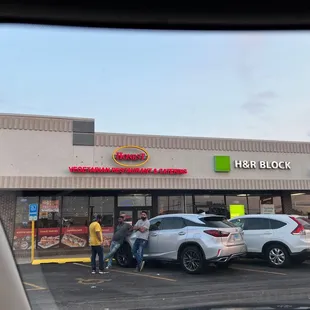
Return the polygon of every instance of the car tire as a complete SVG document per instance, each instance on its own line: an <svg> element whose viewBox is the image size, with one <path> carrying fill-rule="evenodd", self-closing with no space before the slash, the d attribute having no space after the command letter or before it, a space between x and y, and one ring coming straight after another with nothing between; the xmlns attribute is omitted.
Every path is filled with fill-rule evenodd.
<svg viewBox="0 0 310 310"><path fill-rule="evenodd" d="M198 274L202 272L204 267L204 258L202 253L200 249L196 246L188 246L183 249L183 250L180 257L180 262L182 267L184 271L190 274Z"/></svg>
<svg viewBox="0 0 310 310"><path fill-rule="evenodd" d="M114 259L115 257L116 262L120 267L127 268L133 267L135 263L135 259L133 258L131 248L129 245L130 244L125 243L120 247L116 253Z"/></svg>
<svg viewBox="0 0 310 310"><path fill-rule="evenodd" d="M291 263L291 258L286 248L280 244L275 243L273 244L267 248L266 253L266 258L270 266L278 268L288 267Z"/></svg>

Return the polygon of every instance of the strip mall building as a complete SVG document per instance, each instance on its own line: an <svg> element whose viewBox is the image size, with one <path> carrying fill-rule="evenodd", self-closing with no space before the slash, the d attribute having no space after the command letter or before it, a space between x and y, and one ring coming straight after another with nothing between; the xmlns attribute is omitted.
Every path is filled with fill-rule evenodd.
<svg viewBox="0 0 310 310"><path fill-rule="evenodd" d="M38 219L36 223L36 250L41 255L82 252L88 248L88 224L94 214L102 214L105 240L108 246L118 214L126 214L128 221L136 221L141 210L148 210L150 217L163 213L191 213L201 209L211 212L229 211L231 206L242 206L247 214L264 212L310 214L310 143L181 137L137 135L94 132L95 119L85 119L1 114L0 119L0 189L0 214L8 236L17 256L30 251L30 236L29 205L36 204L39 208Z"/></svg>

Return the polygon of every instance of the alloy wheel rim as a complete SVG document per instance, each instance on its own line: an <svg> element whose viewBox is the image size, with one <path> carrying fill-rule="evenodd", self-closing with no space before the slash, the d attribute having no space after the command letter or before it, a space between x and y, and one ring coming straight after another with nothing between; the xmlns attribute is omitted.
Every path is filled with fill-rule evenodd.
<svg viewBox="0 0 310 310"><path fill-rule="evenodd" d="M285 262L286 256L285 258L285 253L279 248L274 248L270 250L269 254L269 258L270 260L273 264L278 266L283 264Z"/></svg>
<svg viewBox="0 0 310 310"><path fill-rule="evenodd" d="M187 270L194 272L195 271L200 267L201 261L199 254L195 251L188 251L184 253L183 260L183 264Z"/></svg>
<svg viewBox="0 0 310 310"><path fill-rule="evenodd" d="M124 251L119 251L117 254L117 259L120 265L126 265L127 261L127 257Z"/></svg>

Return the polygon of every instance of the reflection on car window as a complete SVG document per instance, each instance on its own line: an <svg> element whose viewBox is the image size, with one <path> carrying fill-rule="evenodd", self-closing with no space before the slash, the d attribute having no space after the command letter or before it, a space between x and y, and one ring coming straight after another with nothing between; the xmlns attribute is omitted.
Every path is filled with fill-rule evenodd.
<svg viewBox="0 0 310 310"><path fill-rule="evenodd" d="M234 226L231 222L227 221L224 217L218 216L211 216L209 217L199 218L201 221L205 223L208 227L217 228L227 228L234 227Z"/></svg>
<svg viewBox="0 0 310 310"><path fill-rule="evenodd" d="M151 220L150 223L150 231L153 231L161 229L161 225L162 219L153 219L155 220Z"/></svg>
<svg viewBox="0 0 310 310"><path fill-rule="evenodd" d="M243 229L244 227L244 220L240 219L237 219L229 221L233 224L235 225L233 226L239 227Z"/></svg>
<svg viewBox="0 0 310 310"><path fill-rule="evenodd" d="M180 229L184 227L185 225L185 224L182 218L178 217L171 217L167 218L164 218L162 222L161 229Z"/></svg>
<svg viewBox="0 0 310 310"><path fill-rule="evenodd" d="M270 219L271 229L278 229L286 225L287 225L287 224L283 222L278 220Z"/></svg>
<svg viewBox="0 0 310 310"><path fill-rule="evenodd" d="M269 219L263 218L246 218L245 221L244 230L259 230L270 229L270 223Z"/></svg>

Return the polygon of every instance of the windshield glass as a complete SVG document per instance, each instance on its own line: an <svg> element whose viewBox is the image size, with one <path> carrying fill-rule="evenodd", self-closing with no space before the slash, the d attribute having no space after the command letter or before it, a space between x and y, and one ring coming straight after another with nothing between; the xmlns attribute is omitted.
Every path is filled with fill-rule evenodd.
<svg viewBox="0 0 310 310"><path fill-rule="evenodd" d="M310 237L298 226L280 221L283 214L296 216L308 230L310 209L310 126L309 122L310 32L156 31L59 27L2 24L0 28L0 218L25 290L34 309L174 309L180 306L187 308L236 302L309 301ZM244 217L250 219L236 225L244 229L242 233L228 220Z"/></svg>

